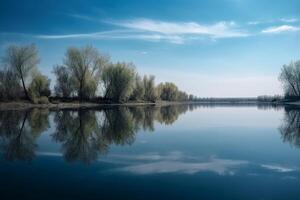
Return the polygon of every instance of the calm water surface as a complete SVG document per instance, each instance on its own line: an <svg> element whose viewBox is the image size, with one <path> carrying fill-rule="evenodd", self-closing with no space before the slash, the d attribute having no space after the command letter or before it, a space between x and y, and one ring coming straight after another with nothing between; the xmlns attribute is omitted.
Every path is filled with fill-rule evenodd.
<svg viewBox="0 0 300 200"><path fill-rule="evenodd" d="M210 106L182 105L180 106L152 107L110 107L94 110L62 110L54 111L38 109L22 111L0 111L0 143L1 147L0 172L1 181L0 199L191 199L300 199L300 110L293 108L278 108L250 106Z"/></svg>

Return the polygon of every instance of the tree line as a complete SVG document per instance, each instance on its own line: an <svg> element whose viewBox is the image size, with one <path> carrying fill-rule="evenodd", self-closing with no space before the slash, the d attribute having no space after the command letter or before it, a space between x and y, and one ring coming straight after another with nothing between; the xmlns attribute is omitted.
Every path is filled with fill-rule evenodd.
<svg viewBox="0 0 300 200"><path fill-rule="evenodd" d="M50 88L50 79L38 70L39 60L38 51L35 44L20 46L12 45L7 48L4 55L0 73L0 100L5 101L24 99L29 100L34 103L49 103L49 97L61 99L68 99L89 100L97 98L101 100L106 100L114 102L140 101L153 102L158 100L171 101L183 101L192 100L196 97L180 90L174 83L167 82L156 85L154 75L142 76L137 72L134 64L125 62L112 62L108 55L100 52L95 48L91 46L79 47L69 47L66 51L62 63L54 66L53 71L56 80L53 91Z"/></svg>

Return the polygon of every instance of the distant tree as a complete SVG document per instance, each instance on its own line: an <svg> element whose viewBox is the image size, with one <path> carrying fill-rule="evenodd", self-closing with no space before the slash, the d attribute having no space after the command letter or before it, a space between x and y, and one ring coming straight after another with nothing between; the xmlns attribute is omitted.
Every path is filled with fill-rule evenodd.
<svg viewBox="0 0 300 200"><path fill-rule="evenodd" d="M54 87L55 95L65 98L70 97L74 90L72 80L73 82L71 75L66 67L61 65L58 65L54 67L54 69L53 73L55 74L56 78L56 84Z"/></svg>
<svg viewBox="0 0 300 200"><path fill-rule="evenodd" d="M182 91L178 91L177 100L180 101L187 101L188 99L188 94L187 93Z"/></svg>
<svg viewBox="0 0 300 200"><path fill-rule="evenodd" d="M159 93L161 100L170 101L176 101L178 97L178 91L179 93L178 87L173 83L168 82L164 83L160 83L158 86Z"/></svg>
<svg viewBox="0 0 300 200"><path fill-rule="evenodd" d="M50 84L50 79L49 79L45 76L40 73L41 72L37 72L33 75L31 83L29 86L29 93L31 97L31 99L38 98L44 96L44 97L48 97L51 95Z"/></svg>
<svg viewBox="0 0 300 200"><path fill-rule="evenodd" d="M297 62L292 62L288 65L283 65L281 72L279 76L279 80L282 82L284 89L285 95L288 96L294 96L299 97L300 95L300 61L295 61Z"/></svg>
<svg viewBox="0 0 300 200"><path fill-rule="evenodd" d="M67 50L65 57L64 65L66 66L71 75L74 79L74 88L76 91L79 98L81 99L90 97L94 95L97 89L97 86L100 80L100 74L105 65L109 62L108 56L100 54L97 49L96 49L91 46L87 46L82 48L76 48L72 47Z"/></svg>
<svg viewBox="0 0 300 200"><path fill-rule="evenodd" d="M104 98L109 98L117 102L125 101L128 100L132 92L134 85L135 72L134 65L131 63L117 63L115 64L111 64L104 68L102 75L102 80L104 84L105 92Z"/></svg>
<svg viewBox="0 0 300 200"><path fill-rule="evenodd" d="M194 95L190 94L188 97L189 102L190 101L194 101L195 99Z"/></svg>
<svg viewBox="0 0 300 200"><path fill-rule="evenodd" d="M145 92L144 96L144 100L148 101L152 101L153 102L157 100L158 98L158 93L155 86L155 77L152 75L151 74L148 78L148 76L144 76L143 81L144 88Z"/></svg>
<svg viewBox="0 0 300 200"><path fill-rule="evenodd" d="M17 75L18 79L21 81L24 92L27 99L30 99L27 89L25 84L27 79L35 68L39 61L37 49L36 49L35 45L30 45L20 46L12 45L7 48L6 53L4 57L4 61L7 65L9 69L10 70Z"/></svg>
<svg viewBox="0 0 300 200"><path fill-rule="evenodd" d="M142 100L144 96L145 92L145 90L142 79L138 74L136 74L134 83L134 87L131 95L131 99L136 100Z"/></svg>

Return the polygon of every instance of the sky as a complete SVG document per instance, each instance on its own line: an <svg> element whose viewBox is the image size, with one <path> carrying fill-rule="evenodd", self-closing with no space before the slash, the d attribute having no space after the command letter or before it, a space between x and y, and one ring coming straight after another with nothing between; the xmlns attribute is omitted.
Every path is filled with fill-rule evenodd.
<svg viewBox="0 0 300 200"><path fill-rule="evenodd" d="M278 78L282 65L287 64L300 58L300 0L158 0L47 0L0 0L0 55L3 56L6 48L12 44L36 44L39 50L40 60L39 68L41 72L48 75L54 84L55 80L52 69L55 64L61 64L66 50L69 46L81 47L87 45L92 45L102 52L110 55L113 61L133 62L139 74L152 74L156 76L156 82L174 82L180 89L201 97L254 97L260 95L267 95L282 94L282 88Z"/></svg>

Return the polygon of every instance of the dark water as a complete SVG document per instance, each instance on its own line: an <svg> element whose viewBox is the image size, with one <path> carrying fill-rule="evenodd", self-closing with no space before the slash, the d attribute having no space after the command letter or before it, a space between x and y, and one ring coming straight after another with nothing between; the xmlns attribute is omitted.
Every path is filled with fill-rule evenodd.
<svg viewBox="0 0 300 200"><path fill-rule="evenodd" d="M293 108L277 108L250 106L217 106L213 107L190 105L155 107L115 107L92 110L64 110L54 111L37 109L24 111L0 111L0 143L1 147L0 174L0 199L231 199L300 199L300 110Z"/></svg>

